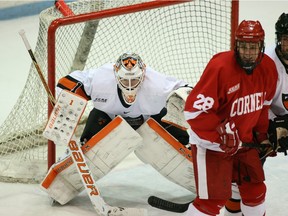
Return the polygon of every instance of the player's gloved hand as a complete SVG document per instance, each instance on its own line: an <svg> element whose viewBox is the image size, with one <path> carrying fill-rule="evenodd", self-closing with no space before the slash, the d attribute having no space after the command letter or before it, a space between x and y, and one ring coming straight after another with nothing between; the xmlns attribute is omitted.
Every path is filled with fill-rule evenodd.
<svg viewBox="0 0 288 216"><path fill-rule="evenodd" d="M260 148L259 153L260 159L262 159L266 157L273 157L277 155L277 154L274 150L273 146L269 140L267 139L265 140L263 140L260 144Z"/></svg>
<svg viewBox="0 0 288 216"><path fill-rule="evenodd" d="M275 148L275 151L280 152L284 152L285 155L287 155L288 145L288 130L285 128L281 127L277 127L276 129L277 137L277 144Z"/></svg>
<svg viewBox="0 0 288 216"><path fill-rule="evenodd" d="M288 137L281 137L278 141L277 153L278 152L284 152L285 155L287 155L288 145Z"/></svg>
<svg viewBox="0 0 288 216"><path fill-rule="evenodd" d="M235 124L231 119L230 121L226 120L224 122L219 125L216 129L220 136L221 141L220 148L227 154L231 156L235 154L238 150L241 142L239 139L238 132L235 126Z"/></svg>

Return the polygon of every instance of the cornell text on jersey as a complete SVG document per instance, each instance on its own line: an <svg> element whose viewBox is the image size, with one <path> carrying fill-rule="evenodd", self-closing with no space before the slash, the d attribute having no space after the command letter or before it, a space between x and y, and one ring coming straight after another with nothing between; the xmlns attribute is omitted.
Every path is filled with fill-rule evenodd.
<svg viewBox="0 0 288 216"><path fill-rule="evenodd" d="M262 109L265 99L266 92L258 92L256 93L250 94L243 97L237 98L232 104L230 113L230 117L236 116L236 115L240 116L245 114L257 111Z"/></svg>

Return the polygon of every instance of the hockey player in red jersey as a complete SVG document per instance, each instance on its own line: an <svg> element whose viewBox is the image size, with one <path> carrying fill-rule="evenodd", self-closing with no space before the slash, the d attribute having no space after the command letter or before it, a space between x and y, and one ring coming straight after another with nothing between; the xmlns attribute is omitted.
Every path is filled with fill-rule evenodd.
<svg viewBox="0 0 288 216"><path fill-rule="evenodd" d="M288 108L287 104L288 86L288 14L282 13L275 24L276 42L276 46L270 47L264 52L273 59L276 65L277 70L278 74L278 81L275 95L272 102L269 114L270 122L270 127L271 131L269 131L270 139L274 141L273 149L266 149L270 152L261 152L261 155L276 156L277 152L282 152L286 153L288 146ZM232 190L233 188L232 198L228 200L225 206L225 216L242 216L242 213L240 205L241 197L238 191L237 186L233 185ZM262 161L264 164L266 157L262 157ZM271 134L273 138L271 138Z"/></svg>
<svg viewBox="0 0 288 216"><path fill-rule="evenodd" d="M268 110L275 93L277 78L277 72L273 60L264 54L264 31L259 21L251 21L243 20L236 30L236 34L234 51L221 52L215 55L207 65L199 81L191 92L187 99L184 112L186 119L190 126L190 140L197 193L197 197L187 210L186 216L203 216L219 214L227 199L231 198L231 183L234 182L238 185L242 199L242 211L245 216L265 216L265 198L266 190L264 173L257 149L255 148L244 147L245 143L269 144L267 137L268 121Z"/></svg>

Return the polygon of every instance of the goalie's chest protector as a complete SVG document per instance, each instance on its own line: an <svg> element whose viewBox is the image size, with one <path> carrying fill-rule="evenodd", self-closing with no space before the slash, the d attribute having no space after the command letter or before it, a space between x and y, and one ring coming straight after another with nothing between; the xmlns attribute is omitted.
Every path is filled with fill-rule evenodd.
<svg viewBox="0 0 288 216"><path fill-rule="evenodd" d="M183 83L175 79L169 78L159 73L148 67L146 71L144 82L138 91L135 102L131 106L127 107L123 106L120 100L117 90L117 83L113 72L113 68L107 65L100 70L95 71L91 84L90 95L93 102L95 108L103 111L110 115L120 115L124 117L137 117L140 115L148 116L158 114L165 105L168 94L174 89L179 87Z"/></svg>

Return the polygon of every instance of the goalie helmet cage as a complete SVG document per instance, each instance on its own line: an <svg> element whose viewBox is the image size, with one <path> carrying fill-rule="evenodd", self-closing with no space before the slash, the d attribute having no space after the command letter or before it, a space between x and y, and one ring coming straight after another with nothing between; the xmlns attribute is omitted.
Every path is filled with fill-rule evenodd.
<svg viewBox="0 0 288 216"><path fill-rule="evenodd" d="M63 15L57 7L48 8L40 13L38 38L34 54L41 69L47 79L51 92L55 95L55 84L59 78L68 74L72 71L98 67L107 62L114 62L123 52L131 51L139 54L145 63L160 72L171 75L195 85L210 58L218 52L232 49L234 42L234 33L238 23L238 11L239 5L238 1L226 0L196 0L192 1L172 0L156 0L152 1L136 0L84 0L66 3L71 10ZM52 108L47 100L47 96L33 64L31 65L26 84L16 104L0 128L0 181L40 182L46 174L48 168L55 162L55 158L61 155L52 142L48 142L42 135L48 116ZM91 108L91 104L86 109L83 120L85 123L85 117ZM82 130L79 126L78 137Z"/></svg>

